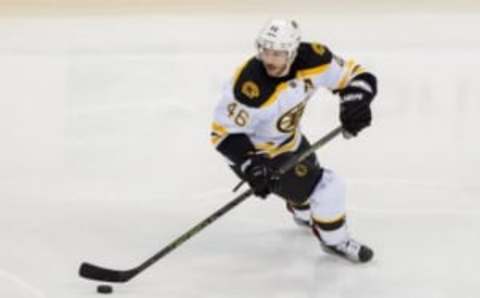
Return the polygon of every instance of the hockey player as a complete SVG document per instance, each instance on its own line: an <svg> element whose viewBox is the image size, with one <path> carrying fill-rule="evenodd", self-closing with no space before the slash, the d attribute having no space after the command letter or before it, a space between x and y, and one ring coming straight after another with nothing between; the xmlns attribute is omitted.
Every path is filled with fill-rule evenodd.
<svg viewBox="0 0 480 298"><path fill-rule="evenodd" d="M319 88L327 88L340 97L340 119L343 129L344 136L352 137L371 124L371 114L370 105L377 92L376 77L352 60L346 61L332 53L326 46L319 43L302 42L299 28L296 22L291 20L271 20L260 32L256 40L257 54L240 67L234 76L226 85L223 91L223 97L215 109L212 127L212 142L216 148L228 161L231 167L239 177L248 182L257 197L266 198L271 192L284 199L296 223L311 228L325 250L335 253L355 262L369 262L373 256L372 249L350 237L346 223L346 194L344 181L331 170L321 167L314 154L280 177L274 177L275 170L293 154L304 150L310 146L308 141L301 131L300 120L308 101Z"/></svg>

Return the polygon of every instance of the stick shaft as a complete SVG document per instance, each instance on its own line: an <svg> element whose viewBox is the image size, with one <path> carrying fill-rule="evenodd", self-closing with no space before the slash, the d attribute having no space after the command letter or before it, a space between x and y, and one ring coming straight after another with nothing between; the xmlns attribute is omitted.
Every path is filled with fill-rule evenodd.
<svg viewBox="0 0 480 298"><path fill-rule="evenodd" d="M313 153L320 148L340 134L343 131L342 126L338 126L323 137L314 143L309 148L302 152L297 155L292 156L291 158L282 165L278 171L280 175L284 174L294 167L297 163L301 162L307 158Z"/></svg>
<svg viewBox="0 0 480 298"><path fill-rule="evenodd" d="M248 189L225 205L178 237L154 255L133 269L127 270L115 270L105 268L88 263L82 263L79 271L81 276L88 279L113 282L124 282L128 281L180 246L189 239L211 224L251 196L253 193L253 189ZM286 173L298 163L304 160L321 147L340 134L343 128L339 126L313 144L312 146L303 152L296 154L283 165L278 171L280 175Z"/></svg>
<svg viewBox="0 0 480 298"><path fill-rule="evenodd" d="M209 225L214 222L225 214L232 209L241 203L253 194L253 190L249 189L244 192L218 210L213 213L208 217L193 227L177 238L169 244L156 254L137 267L138 270L142 271L144 270L169 253Z"/></svg>

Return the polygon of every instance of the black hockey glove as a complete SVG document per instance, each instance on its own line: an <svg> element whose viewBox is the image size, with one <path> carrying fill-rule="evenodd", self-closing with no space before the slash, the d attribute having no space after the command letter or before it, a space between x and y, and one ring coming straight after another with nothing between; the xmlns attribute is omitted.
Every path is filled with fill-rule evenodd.
<svg viewBox="0 0 480 298"><path fill-rule="evenodd" d="M249 184L255 195L260 197L264 199L271 193L276 179L273 176L273 170L268 166L266 157L259 155L255 155L250 158L241 165L241 170L244 176L244 178Z"/></svg>
<svg viewBox="0 0 480 298"><path fill-rule="evenodd" d="M355 136L362 130L370 125L372 120L372 115L370 107L370 104L373 100L377 92L376 77L369 73L362 73L351 80L349 84L343 89L337 91L340 96L341 101L340 106L340 120L344 130L348 135Z"/></svg>

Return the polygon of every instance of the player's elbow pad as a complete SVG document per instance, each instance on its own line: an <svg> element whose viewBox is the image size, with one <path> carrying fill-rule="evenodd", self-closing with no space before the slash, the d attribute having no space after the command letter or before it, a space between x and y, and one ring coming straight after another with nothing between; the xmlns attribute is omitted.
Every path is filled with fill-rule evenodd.
<svg viewBox="0 0 480 298"><path fill-rule="evenodd" d="M240 164L244 162L249 156L255 152L255 148L250 140L247 135L243 134L229 134L216 148L217 150L235 164Z"/></svg>

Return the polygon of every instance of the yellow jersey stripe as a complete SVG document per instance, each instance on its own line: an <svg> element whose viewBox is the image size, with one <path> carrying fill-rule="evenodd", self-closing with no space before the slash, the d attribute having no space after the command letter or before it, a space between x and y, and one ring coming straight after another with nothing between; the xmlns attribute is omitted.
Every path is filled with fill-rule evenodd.
<svg viewBox="0 0 480 298"><path fill-rule="evenodd" d="M349 60L346 64L345 69L345 73L342 79L341 79L337 89L341 89L345 88L352 78L356 75L364 72L367 71L353 60Z"/></svg>
<svg viewBox="0 0 480 298"><path fill-rule="evenodd" d="M351 71L354 66L354 62L355 63L353 60L349 60L346 64L345 71L345 73L343 77L340 81L339 86L337 89L342 89L346 87L351 76Z"/></svg>
<svg viewBox="0 0 480 298"><path fill-rule="evenodd" d="M247 60L246 62L244 62L241 66L236 69L234 76L234 81L233 79L234 84L233 85L235 86L239 77L243 70L246 66L248 62Z"/></svg>
<svg viewBox="0 0 480 298"><path fill-rule="evenodd" d="M261 151L268 155L271 159L283 153L291 151L297 145L299 140L298 135L296 132L295 134L291 141L285 144L280 146L276 146L270 143L266 143L255 145L256 149Z"/></svg>
<svg viewBox="0 0 480 298"><path fill-rule="evenodd" d="M228 132L226 128L217 122L213 122L212 125L211 142L213 145L217 145L227 134L228 136Z"/></svg>
<svg viewBox="0 0 480 298"><path fill-rule="evenodd" d="M217 145L219 143L222 138L221 136L216 135L212 135L211 138L211 142L213 145Z"/></svg>
<svg viewBox="0 0 480 298"><path fill-rule="evenodd" d="M361 66L357 64L353 70L352 71L352 77L353 77L359 74L366 72L366 69Z"/></svg>
<svg viewBox="0 0 480 298"><path fill-rule="evenodd" d="M223 135L227 133L227 129L219 123L217 122L213 122L212 125L212 130L216 133L220 135Z"/></svg>
<svg viewBox="0 0 480 298"><path fill-rule="evenodd" d="M316 75L319 75L327 71L330 66L330 64L325 64L320 66L303 70L298 71L297 74L297 78L301 79L304 78Z"/></svg>

